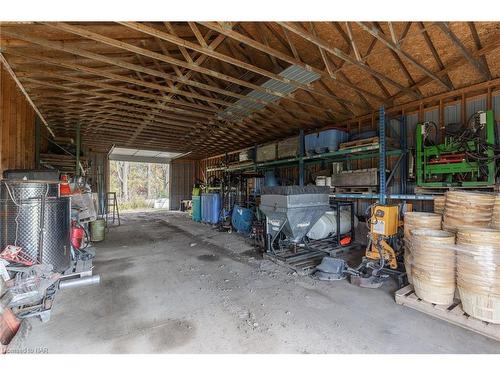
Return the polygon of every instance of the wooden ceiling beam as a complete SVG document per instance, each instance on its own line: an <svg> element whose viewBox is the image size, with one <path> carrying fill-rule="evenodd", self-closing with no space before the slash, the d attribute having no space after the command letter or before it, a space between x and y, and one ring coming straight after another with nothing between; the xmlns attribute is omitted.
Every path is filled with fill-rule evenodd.
<svg viewBox="0 0 500 375"><path fill-rule="evenodd" d="M210 22L199 22L203 25L211 29L238 41L246 44L254 48L290 64L297 65L308 71L312 71L320 75L324 78L354 90L355 91L374 98L375 99L380 102L384 102L385 98L379 96L368 91L362 89L337 77L332 77L328 71L324 71L307 64L296 58L288 55L276 49L271 48L253 39L231 30L225 28L216 23ZM362 105L355 103L351 103L361 108L366 109Z"/></svg>
<svg viewBox="0 0 500 375"><path fill-rule="evenodd" d="M181 78L152 69L135 64L124 62L118 59L92 53L86 51L81 49L76 49L70 48L59 42L52 42L36 37L23 34L16 32L2 30L2 37L6 34L13 37L29 41L32 43L56 50L65 52L71 54L85 57L93 60L102 62L132 71L136 71L153 76L159 77L168 81L172 81L211 91L224 95L239 99L248 98L244 95L242 95L213 86L187 79ZM250 97L247 99L261 104L265 104L267 103Z"/></svg>
<svg viewBox="0 0 500 375"><path fill-rule="evenodd" d="M361 62L362 60L361 56L356 46L356 44L354 40L353 34L350 22L345 22L346 27L347 31L348 40L349 40L351 47L354 52L356 59Z"/></svg>
<svg viewBox="0 0 500 375"><path fill-rule="evenodd" d="M173 108L166 108L160 105L153 103L131 99L126 97L118 96L110 94L94 93L87 90L78 89L65 86L66 85L55 84L45 81L37 80L30 78L25 77L22 81L30 82L44 86L50 87L66 91L76 92L81 94L88 95L88 94L115 100L115 101L127 103L157 109L164 111L171 111ZM192 119L198 118L198 121L201 121L206 118L206 115L190 112L189 114L183 113L185 115L194 118Z"/></svg>
<svg viewBox="0 0 500 375"><path fill-rule="evenodd" d="M386 39L384 35L376 28L369 27L369 26L362 22L357 22L358 25L365 31L371 35L389 49L393 51L401 57L408 61L416 68L426 75L442 85L448 90L451 90L452 88L449 84L435 74L423 65L417 61L408 53L404 51L396 44Z"/></svg>
<svg viewBox="0 0 500 375"><path fill-rule="evenodd" d="M44 23L48 26L77 35L103 43L111 45L124 50L174 65L199 72L241 86L264 93L272 95L295 102L299 102L305 105L312 106L311 104L302 102L286 94L273 90L268 89L228 75L206 68L197 65L193 63L189 63L132 45L95 33L89 31L83 28L65 23L58 22L56 23ZM155 31L158 35L167 34L160 31ZM140 27L144 29L146 26L141 24ZM323 108L318 108L323 111L328 110ZM287 82L292 84L292 81Z"/></svg>
<svg viewBox="0 0 500 375"><path fill-rule="evenodd" d="M394 50L390 49L389 50L390 52L393 57L406 77L407 80L409 85L411 86L415 84L415 82L413 78L408 70L406 66L400 57ZM378 22L373 22L374 25L379 33L383 35L385 34L382 28ZM417 91L421 98L423 97L422 93L418 88ZM392 38L396 38L396 37L393 30L392 33ZM395 44L398 45L399 41L397 38Z"/></svg>
<svg viewBox="0 0 500 375"><path fill-rule="evenodd" d="M106 107L111 113L114 109L125 111L131 115L135 115L135 113L142 114L143 119L148 118L151 112L149 109L140 108L128 105L121 105L112 101L108 101L104 98L93 99L88 97L69 97L61 96L60 90L53 91L49 90L44 85L43 91L37 92L36 89L33 93L33 96L42 107L45 103L57 103L61 105L68 105L68 103L75 103L82 107L88 107L95 108ZM157 121L186 128L191 128L196 126L196 119L189 119L185 117L169 116L162 113L157 113Z"/></svg>
<svg viewBox="0 0 500 375"><path fill-rule="evenodd" d="M62 80L76 83L80 85L97 87L106 90L113 91L117 93L125 94L155 100L162 98L156 94L152 94L137 90L128 89L121 86L105 84L93 79L86 79L60 74L48 73L50 72L31 71L31 72L22 72L22 77L30 77L37 76L38 78L43 77L50 77L58 80ZM168 100L163 102L164 107L166 103L171 103L177 106L174 108L165 107L165 110L176 113L189 115L195 112L200 114L204 112L218 113L218 110L214 108L173 99ZM187 110L182 108L182 106L189 107L198 110L198 111Z"/></svg>
<svg viewBox="0 0 500 375"><path fill-rule="evenodd" d="M207 44L205 40L197 26L195 22L188 22L188 24L193 32L196 38L196 39L200 45L201 46L205 48L211 48Z"/></svg>
<svg viewBox="0 0 500 375"><path fill-rule="evenodd" d="M468 22L469 27L472 37L473 37L476 48L476 50L480 50L482 47L481 41L474 22ZM487 76L492 77L492 75L485 56L483 55L479 57L479 58L485 70Z"/></svg>
<svg viewBox="0 0 500 375"><path fill-rule="evenodd" d="M79 123L82 127L82 135L98 136L100 132L112 132L125 135L130 141L130 130L140 125L137 123L127 122L128 128L123 127L124 120L117 120L113 117L99 116L94 117L70 114L55 114L48 117L55 123L63 125ZM150 130L142 134L142 137L153 137L157 140L174 145L184 145L184 143L178 141L178 135L174 132L167 134L163 131L156 131L150 128Z"/></svg>
<svg viewBox="0 0 500 375"><path fill-rule="evenodd" d="M135 142L135 141L141 134L155 119L155 112L153 111L149 114L149 118L142 123L133 133L128 141L130 144ZM162 93L162 98L155 99L155 101L158 105L163 106L167 103L172 100L173 96L172 94L166 94ZM143 66L145 65L140 55L137 55L140 64ZM179 69L175 68L175 73L179 76L183 76ZM140 80L144 81L144 79L139 72L135 72ZM196 130L202 126L199 122L195 128ZM157 66L157 70L163 71L163 69ZM168 51L165 50L164 53L168 55ZM173 87L173 83L170 83L170 86ZM162 41L157 41L160 43ZM185 132L186 134L189 130ZM162 45L159 46L163 47Z"/></svg>
<svg viewBox="0 0 500 375"><path fill-rule="evenodd" d="M423 22L417 22L418 27L422 31L422 35L428 47L431 52L438 67L440 71L441 70L445 68L443 63L438 52L437 51L427 31ZM447 74L442 77L446 80L450 87L454 88L453 82L452 82L450 78Z"/></svg>
<svg viewBox="0 0 500 375"><path fill-rule="evenodd" d="M66 121L72 122L74 124L79 122L82 126L82 134L90 134L97 130L106 130L113 131L127 135L128 139L130 139L129 135L131 130L141 125L140 122L127 121L123 119L118 119L113 116L99 115L94 117L90 114L83 115L83 114L68 113L64 114L58 113L53 113L48 116L52 121L62 123ZM179 133L172 131L166 131L162 129L154 129L152 128L142 134L142 136L153 136L159 140L172 142L170 143L182 145L185 143L179 141L178 137ZM99 128L92 127L88 124L100 124ZM128 125L125 128L124 124Z"/></svg>
<svg viewBox="0 0 500 375"><path fill-rule="evenodd" d="M467 49L461 41L453 32L449 27L447 23L443 22L437 22L436 24L439 28L451 41L455 46L472 66L482 75L485 80L490 80L492 79L491 75L480 59L476 59Z"/></svg>
<svg viewBox="0 0 500 375"><path fill-rule="evenodd" d="M66 46L62 43L49 41L36 37L27 35L17 32L2 30L3 35L7 34L11 37L22 39L41 46L79 56L83 56L92 60L106 63L112 66L146 74L164 79L167 81L172 81L217 93L225 96L248 100L257 103L281 108L278 103L268 102L220 88L215 85L210 85L188 79L177 77L157 70L126 62L113 58L88 52L81 49L74 49ZM209 56L201 55L194 63L200 63L199 60ZM188 71L187 75L194 73L193 71ZM215 38L214 43L217 39L221 40L223 38ZM208 78L210 76L204 76ZM317 109L315 105L313 107Z"/></svg>
<svg viewBox="0 0 500 375"><path fill-rule="evenodd" d="M472 57L477 58L486 54L491 53L500 47L500 36L497 36L496 38L479 50L472 52ZM460 67L468 63L468 61L465 57L461 56L456 59L452 62L448 63L447 66L442 69L438 72L435 73L440 76L443 76ZM420 80L413 86L414 88L423 86L432 81L429 77L425 77ZM404 94L400 92L393 96L393 99L397 99Z"/></svg>
<svg viewBox="0 0 500 375"><path fill-rule="evenodd" d="M375 77L388 83L402 91L405 91L407 94L418 98L418 93L406 87L399 83L376 70L366 65L365 63L358 61L335 47L331 47L328 43L320 38L316 37L309 32L293 23L289 22L278 22L279 24L315 45L319 46L333 55L357 67L370 75Z"/></svg>
<svg viewBox="0 0 500 375"><path fill-rule="evenodd" d="M301 89L316 95L322 96L331 100L336 100L326 93L318 90L310 84L304 84L297 81L286 78L257 66L213 50L207 47L203 47L171 34L162 31L150 26L136 22L121 22L119 23L130 28L175 44L184 48L188 48L239 68L241 68L280 82L294 86L297 89ZM275 95L276 92L257 86L259 91ZM280 98L287 98L288 95L278 92ZM242 85L256 90L256 85ZM219 78L216 74L215 78Z"/></svg>
<svg viewBox="0 0 500 375"><path fill-rule="evenodd" d="M412 23L411 21L407 22L406 22L404 27L399 38L398 43L399 45L405 39L411 27Z"/></svg>
<svg viewBox="0 0 500 375"><path fill-rule="evenodd" d="M45 113L49 114L58 113L63 113L61 114L70 113L76 114L80 113L89 115L96 114L107 114L120 117L126 120L145 120L148 118L143 115L139 115L127 112L116 111L108 107L110 105L104 105L100 107L94 106L87 108L75 105L64 104L64 108L62 108L53 102L44 102L41 106ZM167 125L162 129L175 132L184 133L189 126L179 123L166 122L158 118L155 120L155 124Z"/></svg>

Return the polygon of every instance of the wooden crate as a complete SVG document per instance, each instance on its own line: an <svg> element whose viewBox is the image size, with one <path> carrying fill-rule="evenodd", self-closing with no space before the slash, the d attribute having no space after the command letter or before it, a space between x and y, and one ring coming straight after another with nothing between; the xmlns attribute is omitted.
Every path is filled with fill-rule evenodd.
<svg viewBox="0 0 500 375"><path fill-rule="evenodd" d="M454 303L448 306L434 304L424 301L416 296L412 285L407 285L395 293L395 300L397 304L403 305L414 309L432 316L446 321L498 341L500 341L500 325L486 322L480 320L472 317L463 311L459 300L455 300Z"/></svg>

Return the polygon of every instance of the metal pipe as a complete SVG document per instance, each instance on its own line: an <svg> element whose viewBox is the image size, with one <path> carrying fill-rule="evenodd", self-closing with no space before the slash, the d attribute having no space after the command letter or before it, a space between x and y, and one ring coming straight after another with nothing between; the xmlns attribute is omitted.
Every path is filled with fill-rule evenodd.
<svg viewBox="0 0 500 375"><path fill-rule="evenodd" d="M305 141L304 130L300 128L299 139L299 186L304 186L305 176L304 160L305 150Z"/></svg>
<svg viewBox="0 0 500 375"><path fill-rule="evenodd" d="M93 275L93 276L81 278L76 278L72 279L62 280L59 283L59 289L61 290L87 286L96 285L100 284L100 275Z"/></svg>
<svg viewBox="0 0 500 375"><path fill-rule="evenodd" d="M385 109L383 105L379 109L379 201L381 205L385 205L386 201L386 153L385 130L386 125L385 120Z"/></svg>
<svg viewBox="0 0 500 375"><path fill-rule="evenodd" d="M397 160L394 166L393 166L390 174L386 181L386 187L388 187L391 181L399 167L402 160L405 155L405 154L402 153ZM401 173L400 176L401 178Z"/></svg>

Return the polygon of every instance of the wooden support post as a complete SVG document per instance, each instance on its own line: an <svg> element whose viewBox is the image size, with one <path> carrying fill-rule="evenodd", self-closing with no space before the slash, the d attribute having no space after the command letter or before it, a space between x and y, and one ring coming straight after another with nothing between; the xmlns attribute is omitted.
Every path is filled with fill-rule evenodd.
<svg viewBox="0 0 500 375"><path fill-rule="evenodd" d="M76 138L75 136L76 144L76 162L75 173L75 177L79 177L80 175L80 160L81 144L81 140L80 133L81 127L80 123L77 123L76 128Z"/></svg>
<svg viewBox="0 0 500 375"><path fill-rule="evenodd" d="M40 154L41 134L41 120L37 115L35 118L35 167L36 169L40 169Z"/></svg>

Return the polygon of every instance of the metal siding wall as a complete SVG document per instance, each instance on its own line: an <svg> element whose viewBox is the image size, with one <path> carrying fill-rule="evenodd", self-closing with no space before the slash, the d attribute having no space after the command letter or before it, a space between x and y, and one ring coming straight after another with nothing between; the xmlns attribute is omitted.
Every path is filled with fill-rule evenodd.
<svg viewBox="0 0 500 375"><path fill-rule="evenodd" d="M175 160L171 163L170 170L170 210L179 210L181 200L191 199L192 189L194 183L197 175L197 161L193 160Z"/></svg>
<svg viewBox="0 0 500 375"><path fill-rule="evenodd" d="M432 110L431 110L424 112L424 121L431 121L436 123L437 125L439 122L439 109L434 109Z"/></svg>
<svg viewBox="0 0 500 375"><path fill-rule="evenodd" d="M500 95L495 95L497 96L493 96L492 101L493 110L495 115L495 119L499 119L500 117ZM496 120L496 136L497 144L500 145L500 120Z"/></svg>
<svg viewBox="0 0 500 375"><path fill-rule="evenodd" d="M487 101L486 97L482 97L484 98L475 98L477 99L467 101L466 108L466 113L467 119L464 119L467 121L471 115L472 116L475 112L480 111L485 111L487 108ZM497 112L495 111L495 113L499 113Z"/></svg>
<svg viewBox="0 0 500 375"><path fill-rule="evenodd" d="M445 105L443 115L445 124L461 122L461 102ZM408 148L415 150L415 138L416 126L419 121L419 113L406 114L406 121L408 140ZM468 117L477 111L482 110L486 110L487 101L485 97L466 101L466 112ZM373 159L363 160L352 162L352 169L358 169L376 167L378 166L378 160L374 157ZM424 111L424 121L432 121L439 125L439 109L435 107ZM355 211L357 215L364 215L366 210L375 200L357 200L355 203ZM414 210L433 212L433 201L413 201ZM287 167L285 168L277 168L280 175L292 179L298 175L298 171L296 167ZM388 129L388 136L398 138L399 134L399 122L396 120L391 120ZM399 194L399 171L397 171L388 189L389 194ZM500 95L493 95L493 110L498 120L500 115ZM407 181L407 193L412 195L415 191L415 181ZM496 121L497 135L497 141L500 145L500 121ZM388 170L394 165L396 158L391 158L388 164ZM358 133L358 129L355 125L351 130L350 135L354 135ZM364 124L361 130L361 133L372 129ZM314 168L319 170L319 166Z"/></svg>
<svg viewBox="0 0 500 375"><path fill-rule="evenodd" d="M455 104L447 105L444 108L444 123L445 125L452 124L461 123L461 106L460 102Z"/></svg>
<svg viewBox="0 0 500 375"><path fill-rule="evenodd" d="M406 116L406 123L407 129L408 143L407 143L409 148L414 148L415 140L416 126L418 123L418 113L414 113L416 114L411 114Z"/></svg>

